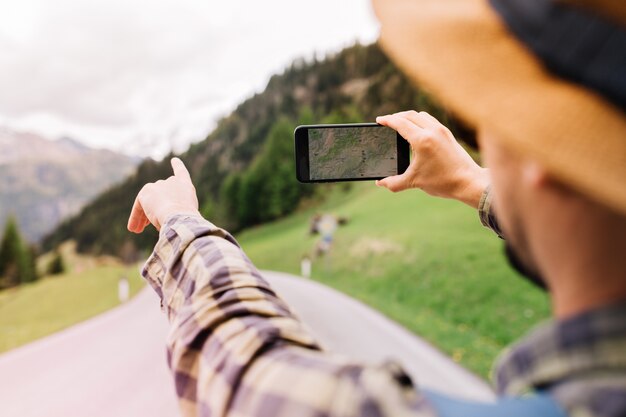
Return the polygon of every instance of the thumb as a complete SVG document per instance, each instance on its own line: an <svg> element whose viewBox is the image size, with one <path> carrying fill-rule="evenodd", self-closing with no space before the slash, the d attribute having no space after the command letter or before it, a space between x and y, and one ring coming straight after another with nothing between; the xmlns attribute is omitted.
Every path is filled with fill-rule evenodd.
<svg viewBox="0 0 626 417"><path fill-rule="evenodd" d="M129 219L127 224L127 228L130 232L137 233L141 233L150 222L148 218L145 213L140 201L140 196L138 195L133 205Z"/></svg>
<svg viewBox="0 0 626 417"><path fill-rule="evenodd" d="M390 176L376 182L376 185L386 188L393 192L398 192L403 190L407 188L406 183L406 178L402 175L397 175L393 176Z"/></svg>
<svg viewBox="0 0 626 417"><path fill-rule="evenodd" d="M178 158L176 157L171 159L171 165L173 169L174 174L176 177L183 178L191 182L191 178L189 172L183 162Z"/></svg>

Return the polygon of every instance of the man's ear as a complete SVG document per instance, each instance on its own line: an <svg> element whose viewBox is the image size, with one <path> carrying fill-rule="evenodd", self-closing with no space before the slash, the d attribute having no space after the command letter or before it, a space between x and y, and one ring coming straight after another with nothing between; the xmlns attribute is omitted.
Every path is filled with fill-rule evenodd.
<svg viewBox="0 0 626 417"><path fill-rule="evenodd" d="M552 181L551 176L546 169L535 161L526 160L522 164L522 168L521 172L523 181L530 187L535 189L544 188L551 185Z"/></svg>
<svg viewBox="0 0 626 417"><path fill-rule="evenodd" d="M550 191L551 193L555 193L563 197L567 197L569 198L578 194L567 185L555 177L540 164L534 161L529 161L527 160L523 162L522 173L524 183L529 187L537 191Z"/></svg>

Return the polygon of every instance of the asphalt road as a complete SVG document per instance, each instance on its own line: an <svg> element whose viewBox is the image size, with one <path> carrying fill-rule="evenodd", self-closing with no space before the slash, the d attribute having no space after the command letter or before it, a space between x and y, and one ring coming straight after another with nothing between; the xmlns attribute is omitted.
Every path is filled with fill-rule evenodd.
<svg viewBox="0 0 626 417"><path fill-rule="evenodd" d="M0 417L174 417L179 415L176 400L166 362L165 339L168 327L166 318L160 312L158 297L147 287L129 302L104 314L0 356Z"/></svg>
<svg viewBox="0 0 626 417"><path fill-rule="evenodd" d="M58 333L9 352L0 356L0 416L5 417L144 417L175 417L179 415L168 369L166 365L164 341L167 333L166 318L160 311L157 296L147 287L131 301L109 312ZM394 359L400 362L418 384L466 398L489 400L494 396L485 383L453 362L431 346L370 308L338 292L315 282L279 273L265 272L266 277L327 348L367 361Z"/></svg>
<svg viewBox="0 0 626 417"><path fill-rule="evenodd" d="M495 398L492 390L484 381L452 361L449 357L404 328L364 304L333 289L316 282L277 272L265 272L266 277L274 288L309 327L323 345L330 350L369 362L379 362L390 359L397 361L419 386L431 388L440 392L468 399L488 401Z"/></svg>

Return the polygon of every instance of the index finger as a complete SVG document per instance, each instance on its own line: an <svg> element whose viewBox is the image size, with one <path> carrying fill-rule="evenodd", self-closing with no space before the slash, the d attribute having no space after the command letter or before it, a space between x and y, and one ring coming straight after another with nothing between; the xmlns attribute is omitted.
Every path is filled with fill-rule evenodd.
<svg viewBox="0 0 626 417"><path fill-rule="evenodd" d="M178 158L176 157L171 159L171 165L173 169L174 175L177 177L188 179L191 182L191 178L189 172L183 162Z"/></svg>
<svg viewBox="0 0 626 417"><path fill-rule="evenodd" d="M410 121L420 128L424 128L428 125L426 124L425 124L421 114L414 110L408 110L410 111L406 111L395 113L392 116L402 117Z"/></svg>
<svg viewBox="0 0 626 417"><path fill-rule="evenodd" d="M405 117L394 114L378 118L377 117L377 122L383 125L391 128L397 131L403 138L411 143L414 141L419 139L422 135L422 129L414 123Z"/></svg>

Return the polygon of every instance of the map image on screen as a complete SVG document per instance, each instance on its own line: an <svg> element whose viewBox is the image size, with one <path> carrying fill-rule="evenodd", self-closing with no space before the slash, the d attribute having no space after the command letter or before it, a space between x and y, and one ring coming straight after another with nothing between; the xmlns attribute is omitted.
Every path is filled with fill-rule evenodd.
<svg viewBox="0 0 626 417"><path fill-rule="evenodd" d="M309 141L309 167L311 180L361 178L384 177L397 174L398 167L397 158L396 132L390 128L382 127L351 127L349 128L331 128L309 129L308 133Z"/></svg>

